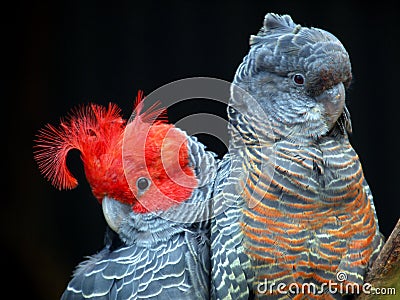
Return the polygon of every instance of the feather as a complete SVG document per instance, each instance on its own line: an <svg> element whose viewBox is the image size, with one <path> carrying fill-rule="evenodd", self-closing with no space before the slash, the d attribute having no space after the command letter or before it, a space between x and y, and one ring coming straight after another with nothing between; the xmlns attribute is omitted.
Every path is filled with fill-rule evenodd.
<svg viewBox="0 0 400 300"><path fill-rule="evenodd" d="M158 101L150 106L148 109L144 110L144 102L145 98L143 93L140 89L137 96L135 100L133 112L129 121L130 122L136 121L140 121L146 123L153 123L154 121L163 122L163 123L168 121L166 110L164 107L160 107L161 103L162 102Z"/></svg>
<svg viewBox="0 0 400 300"><path fill-rule="evenodd" d="M78 183L76 178L72 174L68 168L66 162L69 151L75 149L80 151L85 164L89 158L106 151L111 147L111 143L122 134L122 129L125 122L120 115L120 109L114 104L110 103L108 108L95 104L91 104L73 109L66 119L62 119L58 127L48 124L42 129L38 133L35 140L34 153L34 158L38 164L40 172L50 181L52 185L59 189L72 189L76 187Z"/></svg>

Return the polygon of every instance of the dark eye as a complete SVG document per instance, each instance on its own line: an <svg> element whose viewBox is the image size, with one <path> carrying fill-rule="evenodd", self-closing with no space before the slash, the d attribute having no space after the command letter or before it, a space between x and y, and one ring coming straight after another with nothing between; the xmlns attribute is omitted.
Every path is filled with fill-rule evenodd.
<svg viewBox="0 0 400 300"><path fill-rule="evenodd" d="M305 79L303 75L298 73L297 75L296 73L293 77L293 82L294 80L295 84L299 85L303 85L305 80Z"/></svg>
<svg viewBox="0 0 400 300"><path fill-rule="evenodd" d="M139 177L136 183L138 190L144 191L145 190L150 186L150 181L149 179L144 177L140 177L140 179Z"/></svg>

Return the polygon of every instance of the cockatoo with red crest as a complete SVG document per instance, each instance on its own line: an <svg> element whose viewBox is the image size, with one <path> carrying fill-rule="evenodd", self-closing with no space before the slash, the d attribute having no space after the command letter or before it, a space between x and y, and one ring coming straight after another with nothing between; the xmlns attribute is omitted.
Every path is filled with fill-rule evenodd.
<svg viewBox="0 0 400 300"><path fill-rule="evenodd" d="M112 103L107 107L91 104L78 108L57 127L48 125L37 134L34 156L42 173L58 189L69 189L77 187L77 182L66 166L67 153L74 148L80 151L86 176L94 195L101 204L105 218L109 226L106 236L106 245L102 250L79 265L61 298L66 299L207 299L209 295L209 229L210 199L218 161L215 154L209 151L198 140L166 121L165 110L158 108L157 103L144 111L143 94L139 92L134 113L128 123L122 118L118 107Z"/></svg>

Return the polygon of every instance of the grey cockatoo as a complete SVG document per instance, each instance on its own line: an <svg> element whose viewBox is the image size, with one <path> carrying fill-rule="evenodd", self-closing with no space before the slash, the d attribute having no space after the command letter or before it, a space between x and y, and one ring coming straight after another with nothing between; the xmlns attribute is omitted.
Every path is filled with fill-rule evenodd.
<svg viewBox="0 0 400 300"><path fill-rule="evenodd" d="M378 253L383 243L379 228L372 195L364 176L360 160L349 141L348 134L351 130L350 115L345 103L345 92L351 81L352 74L349 56L341 42L332 34L322 29L305 27L295 24L289 15L280 15L268 13L260 32L250 38L250 50L238 68L233 81L228 109L230 141L228 155L223 159L217 181L214 210L215 216L212 223L212 298L217 299L241 299L265 297L307 299L314 297L322 299L341 298L343 294L357 290L339 290L335 293L329 291L329 283L346 285L362 285L367 269Z"/></svg>

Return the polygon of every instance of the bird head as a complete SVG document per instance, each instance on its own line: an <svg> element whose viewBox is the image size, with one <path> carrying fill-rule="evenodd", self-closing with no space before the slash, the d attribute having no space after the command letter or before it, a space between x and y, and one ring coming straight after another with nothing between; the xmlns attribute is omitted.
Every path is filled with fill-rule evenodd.
<svg viewBox="0 0 400 300"><path fill-rule="evenodd" d="M289 15L279 15L268 13L265 18L263 26L257 35L251 36L249 52L236 72L233 84L237 89L233 88L230 106L257 123L263 122L267 119L275 130L274 134L280 136L289 136L295 139L313 139L318 138L330 132L337 127L343 132L352 130L348 113L345 104L345 89L349 86L352 76L349 55L340 41L332 34L322 29L305 27L295 24Z"/></svg>
<svg viewBox="0 0 400 300"><path fill-rule="evenodd" d="M121 117L119 108L114 104L110 104L108 108L94 104L78 107L56 127L49 124L39 131L36 141L34 155L42 174L58 189L72 189L76 187L78 182L67 167L67 156L70 150L76 149L80 151L86 177L91 187L93 194L102 205L104 216L109 226L118 233L123 223L131 212L139 214L167 210L185 200L189 199L192 192L198 185L194 169L190 161L187 135L173 125L167 123L165 109L158 109L158 103L150 107L147 111L143 111L143 93L139 92L135 105L135 111L128 123Z"/></svg>

